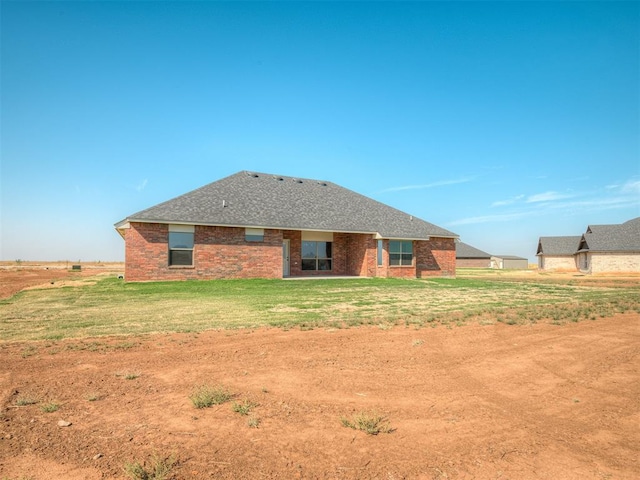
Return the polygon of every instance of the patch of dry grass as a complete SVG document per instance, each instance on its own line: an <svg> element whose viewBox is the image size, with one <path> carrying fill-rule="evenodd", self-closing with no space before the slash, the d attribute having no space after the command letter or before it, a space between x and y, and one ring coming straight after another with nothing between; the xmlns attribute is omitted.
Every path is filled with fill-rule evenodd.
<svg viewBox="0 0 640 480"><path fill-rule="evenodd" d="M452 279L405 280L393 279L346 279L305 281L245 280L139 283L126 283L114 278L103 278L95 283L63 288L26 291L0 302L0 337L4 340L41 340L173 332L196 332L211 329L255 328L265 326L311 328L323 327L339 328L357 325L463 325L473 321L492 323L499 321L514 324L547 320L555 323L612 314L617 311L640 310L640 280L631 286L627 283L612 287L608 277L606 286L590 283L546 281L534 272L523 280L515 277L491 276L484 272Z"/></svg>

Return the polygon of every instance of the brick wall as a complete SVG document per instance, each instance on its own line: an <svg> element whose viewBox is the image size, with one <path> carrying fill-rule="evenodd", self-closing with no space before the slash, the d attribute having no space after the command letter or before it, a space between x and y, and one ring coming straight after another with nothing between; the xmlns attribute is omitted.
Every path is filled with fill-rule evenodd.
<svg viewBox="0 0 640 480"><path fill-rule="evenodd" d="M390 266L388 253L389 241L383 239L383 265L377 266L377 248L376 241L373 239L372 250L372 258L371 269L375 272L377 277L408 278L419 278L429 276L441 276L454 277L456 264L455 255L455 239L437 238L433 237L428 241L413 241L414 259L412 266Z"/></svg>
<svg viewBox="0 0 640 480"><path fill-rule="evenodd" d="M456 268L491 268L491 259L485 258L486 259L478 258L461 259L456 259Z"/></svg>
<svg viewBox="0 0 640 480"><path fill-rule="evenodd" d="M589 252L589 259L590 273L602 273L625 272L631 273L634 272L640 272L640 253L605 253Z"/></svg>
<svg viewBox="0 0 640 480"><path fill-rule="evenodd" d="M127 281L172 280L230 278L282 278L282 232L278 230L265 230L264 242L245 242L245 228L195 226L194 240L194 267L168 266L168 224L131 223L131 228L127 229L125 235L125 277Z"/></svg>
<svg viewBox="0 0 640 480"><path fill-rule="evenodd" d="M419 278L431 276L436 276L455 277L456 260L455 239L446 238L433 237L427 241L415 241L414 246L416 258L416 276Z"/></svg>
<svg viewBox="0 0 640 480"><path fill-rule="evenodd" d="M376 241L372 235L358 234L347 234L348 257L347 274L350 275L369 277L376 276Z"/></svg>
<svg viewBox="0 0 640 480"><path fill-rule="evenodd" d="M569 256L554 256L542 255L542 266L539 260L539 266L542 270L553 271L577 271L576 260L573 255Z"/></svg>
<svg viewBox="0 0 640 480"><path fill-rule="evenodd" d="M377 266L377 242L372 235L340 233L334 233L332 249L332 271L303 271L301 257L302 243L300 231L265 230L264 242L246 242L244 228L209 226L196 226L194 238L194 267L168 266L168 224L132 223L130 228L125 231L125 277L127 281L173 280L231 278L282 278L282 239L290 240L290 276L345 275L409 278L428 276L455 276L455 245L452 239L433 238L428 241L414 241L414 261L412 266L388 266L388 240L383 241L383 265Z"/></svg>

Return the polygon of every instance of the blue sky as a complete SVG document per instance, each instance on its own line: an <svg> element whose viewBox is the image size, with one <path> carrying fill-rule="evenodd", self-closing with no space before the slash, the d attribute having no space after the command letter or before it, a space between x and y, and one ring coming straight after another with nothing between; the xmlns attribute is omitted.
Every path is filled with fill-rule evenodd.
<svg viewBox="0 0 640 480"><path fill-rule="evenodd" d="M328 180L453 231L465 242L490 253L519 255L534 260L538 236L582 234L589 224L620 223L640 215L640 3L634 2L58 2L1 2L1 163L0 260L123 260L124 244L112 225L131 214L241 170Z"/></svg>

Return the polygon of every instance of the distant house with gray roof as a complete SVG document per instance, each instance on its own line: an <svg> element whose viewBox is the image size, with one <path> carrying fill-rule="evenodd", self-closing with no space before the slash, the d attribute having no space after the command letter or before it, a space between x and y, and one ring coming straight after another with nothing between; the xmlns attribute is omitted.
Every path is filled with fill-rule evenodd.
<svg viewBox="0 0 640 480"><path fill-rule="evenodd" d="M578 267L581 271L591 273L618 272L640 272L640 216L621 224L589 226L582 236L577 249L577 261Z"/></svg>
<svg viewBox="0 0 640 480"><path fill-rule="evenodd" d="M538 268L542 270L567 271L575 271L577 267L575 256L582 236L560 236L552 237L546 236L539 238L537 250L538 262Z"/></svg>
<svg viewBox="0 0 640 480"><path fill-rule="evenodd" d="M129 216L114 225L125 241L125 278L130 281L231 278L273 278L326 275L333 276L397 277L455 276L455 233L330 182L243 171Z"/></svg>
<svg viewBox="0 0 640 480"><path fill-rule="evenodd" d="M490 254L468 244L463 242L458 242L456 245L456 268L491 268L491 254Z"/></svg>
<svg viewBox="0 0 640 480"><path fill-rule="evenodd" d="M540 268L546 270L560 270L579 271L587 273L640 272L640 216L621 224L599 225L589 225L583 235L575 237L540 237L537 254ZM565 259L560 261L561 256Z"/></svg>

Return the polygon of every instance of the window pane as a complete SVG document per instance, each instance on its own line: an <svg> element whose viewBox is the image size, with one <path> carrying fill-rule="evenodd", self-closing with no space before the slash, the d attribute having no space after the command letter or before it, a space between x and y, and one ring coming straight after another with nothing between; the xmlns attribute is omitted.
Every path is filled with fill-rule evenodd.
<svg viewBox="0 0 640 480"><path fill-rule="evenodd" d="M400 254L390 253L389 256L389 265L395 266L396 265L400 265L400 260L401 256Z"/></svg>
<svg viewBox="0 0 640 480"><path fill-rule="evenodd" d="M306 242L302 242L302 258L316 258L316 242L310 241L304 241Z"/></svg>
<svg viewBox="0 0 640 480"><path fill-rule="evenodd" d="M401 251L401 243L400 241L390 240L389 243L389 253L400 253Z"/></svg>
<svg viewBox="0 0 640 480"><path fill-rule="evenodd" d="M378 239L377 244L377 262L378 266L384 265L383 264L383 241Z"/></svg>
<svg viewBox="0 0 640 480"><path fill-rule="evenodd" d="M326 271L331 270L331 260L327 259L319 259L318 262L318 270Z"/></svg>
<svg viewBox="0 0 640 480"><path fill-rule="evenodd" d="M318 258L331 258L331 249L332 243L330 242L317 242L317 252Z"/></svg>
<svg viewBox="0 0 640 480"><path fill-rule="evenodd" d="M403 253L402 255L401 262L402 265L412 265L412 254L407 254Z"/></svg>
<svg viewBox="0 0 640 480"><path fill-rule="evenodd" d="M303 259L302 262L302 270L316 270L316 260L314 259Z"/></svg>
<svg viewBox="0 0 640 480"><path fill-rule="evenodd" d="M174 232L169 232L169 249L178 248L183 248L192 249L194 246L194 233Z"/></svg>
<svg viewBox="0 0 640 480"><path fill-rule="evenodd" d="M258 228L245 228L245 240L248 242L260 242L264 241L264 229Z"/></svg>
<svg viewBox="0 0 640 480"><path fill-rule="evenodd" d="M169 256L169 265L175 265L190 266L194 263L192 263L193 250L171 250Z"/></svg>
<svg viewBox="0 0 640 480"><path fill-rule="evenodd" d="M412 253L412 246L413 242L411 241L403 241L402 244L402 253L408 254L406 253Z"/></svg>

